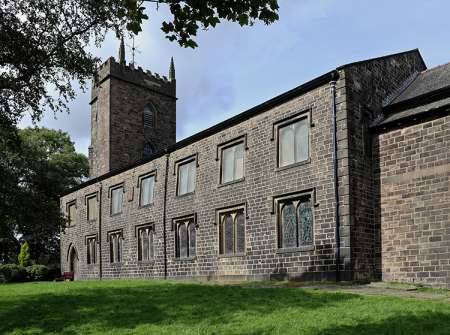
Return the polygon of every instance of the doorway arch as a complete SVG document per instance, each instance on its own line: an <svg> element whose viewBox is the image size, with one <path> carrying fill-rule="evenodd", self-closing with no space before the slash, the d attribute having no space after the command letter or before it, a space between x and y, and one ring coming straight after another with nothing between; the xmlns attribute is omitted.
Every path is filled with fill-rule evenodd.
<svg viewBox="0 0 450 335"><path fill-rule="evenodd" d="M79 261L78 254L76 248L72 245L69 249L68 259L69 263L69 271L73 273L74 280L78 279L78 270L79 272L78 265Z"/></svg>

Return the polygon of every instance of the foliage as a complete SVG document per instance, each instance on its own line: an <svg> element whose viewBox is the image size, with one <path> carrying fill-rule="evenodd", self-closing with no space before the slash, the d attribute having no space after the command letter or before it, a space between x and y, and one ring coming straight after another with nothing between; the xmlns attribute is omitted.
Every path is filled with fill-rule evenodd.
<svg viewBox="0 0 450 335"><path fill-rule="evenodd" d="M20 137L17 129L6 120L0 116L0 186L0 262L11 261L15 261L20 248L20 244L16 237L17 232L15 223L17 216L17 206L23 190L19 187L21 173L23 170L22 150Z"/></svg>
<svg viewBox="0 0 450 335"><path fill-rule="evenodd" d="M0 265L0 277L2 277L4 281L8 283L11 282L21 282L25 281L27 276L26 271L24 267L16 264L2 264L4 265Z"/></svg>
<svg viewBox="0 0 450 335"><path fill-rule="evenodd" d="M215 26L222 20L237 22L241 25L250 25L256 20L269 24L278 19L278 7L277 0L248 0L232 1L210 0L205 1L189 0L182 1L174 0L97 0L93 1L77 0L29 0L25 1L1 0L0 8L0 115L15 123L26 113L30 113L34 121L39 119L47 108L54 112L67 111L67 102L75 97L72 81L78 81L82 89L86 88L87 82L95 73L99 60L87 49L91 44L100 47L108 31L114 31L118 36L123 35L126 30L131 34L138 34L142 29L143 22L148 19L147 13L155 10L154 6L146 12L145 3L169 6L173 19L162 23L162 30L171 41L176 41L183 47L197 47L192 37L196 36L198 29L208 29Z"/></svg>
<svg viewBox="0 0 450 335"><path fill-rule="evenodd" d="M30 265L31 263L31 257L29 249L29 245L28 242L25 241L21 246L19 255L18 256L18 261L20 266L25 267Z"/></svg>
<svg viewBox="0 0 450 335"><path fill-rule="evenodd" d="M43 128L28 128L19 130L15 129L5 133L11 138L11 145L3 145L0 139L0 144L4 150L0 156L0 164L6 169L0 173L6 176L7 190L0 182L0 186L6 193L0 195L5 201L0 202L0 232L2 233L0 241L0 262L6 262L13 260L17 255L20 236L29 243L31 251L31 259L37 262L46 262L53 263L59 261L59 239L60 227L65 224L65 220L60 211L59 196L63 191L80 183L88 175L88 159L83 155L75 152L74 145L67 133Z"/></svg>
<svg viewBox="0 0 450 335"><path fill-rule="evenodd" d="M408 334L450 334L450 303L443 301L423 300L377 296L369 296L293 288L258 288L165 281L117 281L56 282L16 284L0 286L0 334L118 334L186 334L246 334L250 335L263 334L351 335Z"/></svg>
<svg viewBox="0 0 450 335"><path fill-rule="evenodd" d="M27 274L27 278L32 281L40 281L47 280L49 277L49 269L46 265L34 264L36 265L32 265L25 268Z"/></svg>

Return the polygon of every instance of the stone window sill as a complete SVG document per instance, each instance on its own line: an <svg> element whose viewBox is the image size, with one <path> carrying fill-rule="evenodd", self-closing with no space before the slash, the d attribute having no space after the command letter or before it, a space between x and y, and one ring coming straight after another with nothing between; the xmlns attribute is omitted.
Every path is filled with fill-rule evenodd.
<svg viewBox="0 0 450 335"><path fill-rule="evenodd" d="M278 254L288 253L303 252L307 251L311 251L315 250L315 246L313 245L309 245L311 246L305 246L290 248L279 248L277 251Z"/></svg>
<svg viewBox="0 0 450 335"><path fill-rule="evenodd" d="M297 167L309 164L311 163L311 159L309 157L309 159L299 162L294 163L289 165L280 167L276 167L275 171L282 171Z"/></svg>
<svg viewBox="0 0 450 335"><path fill-rule="evenodd" d="M195 194L195 191L187 193L186 193L179 195L178 193L176 197L178 198L182 198L192 196Z"/></svg>
<svg viewBox="0 0 450 335"><path fill-rule="evenodd" d="M138 260L138 265L142 266L149 265L154 265L155 261L156 260L153 259L149 260Z"/></svg>
<svg viewBox="0 0 450 335"><path fill-rule="evenodd" d="M115 213L110 215L111 217L115 217L119 216L124 212L120 211L122 212Z"/></svg>
<svg viewBox="0 0 450 335"><path fill-rule="evenodd" d="M175 257L174 260L175 261L181 262L186 261L196 261L197 257L195 256L191 257Z"/></svg>
<svg viewBox="0 0 450 335"><path fill-rule="evenodd" d="M245 177L235 180L224 183L219 184L218 188L224 187L235 184L240 183L245 181Z"/></svg>
<svg viewBox="0 0 450 335"><path fill-rule="evenodd" d="M153 207L154 203L152 201L151 203L144 205L140 205L139 204L138 209L143 209Z"/></svg>
<svg viewBox="0 0 450 335"><path fill-rule="evenodd" d="M247 255L244 253L235 253L233 254L219 254L218 258L235 258L233 257L240 258L244 257Z"/></svg>

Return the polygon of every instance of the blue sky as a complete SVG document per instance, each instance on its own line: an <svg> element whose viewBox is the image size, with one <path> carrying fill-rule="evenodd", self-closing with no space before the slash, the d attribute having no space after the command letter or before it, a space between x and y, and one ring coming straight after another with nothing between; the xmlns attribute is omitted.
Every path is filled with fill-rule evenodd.
<svg viewBox="0 0 450 335"><path fill-rule="evenodd" d="M175 59L177 83L177 140L182 139L301 84L342 64L392 53L418 48L429 68L450 61L450 1L381 0L375 1L359 0L280 0L280 20L269 27L261 24L243 28L236 24L224 22L215 29L200 33L197 39L199 46L196 50L182 48L166 39L160 29L161 21L170 14L162 5L157 13L154 6L148 5L150 19L136 40L139 51L136 55L136 65L167 76L170 57ZM77 150L86 154L90 142L89 91L78 93L76 100L70 103L71 114L48 114L38 125L67 131L76 145ZM93 52L104 60L111 56L117 57L119 43L111 34L101 49ZM29 119L23 119L21 126L30 125ZM131 54L127 50L127 61L131 61Z"/></svg>

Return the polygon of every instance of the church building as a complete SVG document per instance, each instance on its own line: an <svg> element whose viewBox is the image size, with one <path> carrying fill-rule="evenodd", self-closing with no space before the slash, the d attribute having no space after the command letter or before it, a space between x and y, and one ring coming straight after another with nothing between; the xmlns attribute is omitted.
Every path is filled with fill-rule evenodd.
<svg viewBox="0 0 450 335"><path fill-rule="evenodd" d="M176 143L176 88L175 67L172 59L167 78L110 58L99 68L97 81L93 84L91 104L91 145L89 149L90 178L61 196L61 209L68 219L68 226L61 231L61 267L64 272L73 272L76 279L152 278L215 280L256 280L263 279L369 281L379 280L421 283L438 287L450 287L450 63L429 69L417 49L344 65L196 134Z"/></svg>

